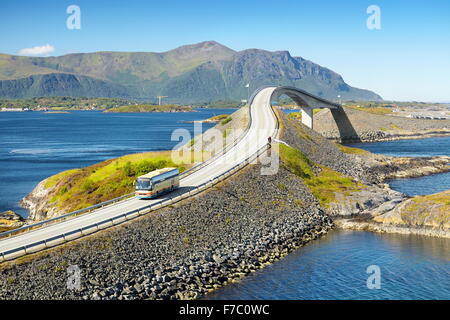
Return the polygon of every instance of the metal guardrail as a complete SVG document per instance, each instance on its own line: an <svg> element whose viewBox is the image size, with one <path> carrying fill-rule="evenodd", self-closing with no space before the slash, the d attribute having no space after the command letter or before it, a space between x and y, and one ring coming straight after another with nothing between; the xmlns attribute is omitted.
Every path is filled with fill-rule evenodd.
<svg viewBox="0 0 450 320"><path fill-rule="evenodd" d="M134 192L120 197L109 200L92 206L75 211L56 217L39 222L29 225L25 225L25 226L8 231L0 233L0 239L5 237L9 237L16 233L21 233L27 230L34 229L38 227L43 227L56 222L60 220L64 221L68 219L66 218L78 216L85 213L90 212L95 209L101 208L109 205L123 200L129 198L134 195Z"/></svg>
<svg viewBox="0 0 450 320"><path fill-rule="evenodd" d="M126 212L122 214L91 225L86 226L66 233L10 250L0 253L0 262L17 258L24 255L56 246L71 240L73 240L98 231L124 222L138 217L160 208L173 204L202 192L220 182L238 171L256 159L270 147L267 143L259 149L245 160L212 179L197 186L188 192L177 196L162 200L144 207ZM29 229L38 226L42 226L52 221L55 221L64 217L74 217L77 211L71 213L35 224L10 231L15 231ZM117 199L129 197L131 193L122 197L111 200L79 211L84 212L98 208L119 201ZM272 135L275 136L279 127L279 120L271 105L272 113L276 121L276 126ZM9 234L10 232L0 234Z"/></svg>

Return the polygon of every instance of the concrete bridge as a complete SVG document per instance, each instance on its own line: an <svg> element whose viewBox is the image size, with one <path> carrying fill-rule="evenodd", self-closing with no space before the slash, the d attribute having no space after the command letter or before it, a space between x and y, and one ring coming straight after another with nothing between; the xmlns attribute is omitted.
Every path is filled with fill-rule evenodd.
<svg viewBox="0 0 450 320"><path fill-rule="evenodd" d="M268 86L259 89L253 94L250 100L250 106L253 102L253 99L260 91L265 90L271 90L270 101L277 100L281 95L286 95L290 98L301 108L302 118L302 123L312 129L313 129L313 110L326 108L331 109L334 116L336 112L333 111L338 111L341 107L341 105L316 96L301 89L289 86L280 86L276 87L272 86Z"/></svg>
<svg viewBox="0 0 450 320"><path fill-rule="evenodd" d="M11 231L0 233L0 262L43 250L56 246L124 222L195 195L209 188L238 171L256 159L269 148L266 139L258 139L262 137L271 137L276 138L278 133L278 119L272 108L272 101L285 94L293 99L302 109L302 122L311 128L313 127L313 109L320 108L328 108L332 110L341 110L340 105L315 96L305 91L292 87L280 87L273 86L262 88L256 91L250 99L250 124L246 131L232 144L230 148L199 165L189 172L182 175L180 181L180 188L156 199L143 201L134 197L125 199L121 197L79 211L68 213L64 215Z"/></svg>

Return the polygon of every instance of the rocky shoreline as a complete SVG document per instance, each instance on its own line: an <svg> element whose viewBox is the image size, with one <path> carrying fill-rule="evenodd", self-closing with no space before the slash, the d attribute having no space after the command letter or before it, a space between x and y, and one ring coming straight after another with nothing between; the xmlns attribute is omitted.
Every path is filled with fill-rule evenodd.
<svg viewBox="0 0 450 320"><path fill-rule="evenodd" d="M370 220L362 221L358 219L352 218L353 219L345 218L336 218L332 220L337 228L359 231L366 231L380 233L392 233L408 235L428 236L433 237L446 238L450 238L450 231L448 230L439 229L426 227L415 227L407 225L393 225L375 222Z"/></svg>

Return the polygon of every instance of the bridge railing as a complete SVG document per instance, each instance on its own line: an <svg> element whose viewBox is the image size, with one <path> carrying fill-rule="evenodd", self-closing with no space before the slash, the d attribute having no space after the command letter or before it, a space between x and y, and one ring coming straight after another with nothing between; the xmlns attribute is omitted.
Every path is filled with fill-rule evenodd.
<svg viewBox="0 0 450 320"><path fill-rule="evenodd" d="M227 178L243 168L269 149L269 145L266 144L242 162L236 165L219 175L195 187L191 190L182 194L167 198L160 201L138 209L132 210L105 220L65 233L10 250L0 253L0 262L11 260L24 255L36 252L62 244L68 241L76 239L106 228L116 225L143 215L160 208L173 204L202 192ZM12 236L13 234L31 230L35 228L44 227L59 220L73 218L80 214L86 214L87 210L92 211L92 210L112 204L122 197L122 200L134 194L133 193L81 210L77 211L58 217L27 226L7 232L0 233L0 237L3 235ZM276 127L274 128L273 137L278 132L279 124L278 117L271 106L272 114L276 122Z"/></svg>

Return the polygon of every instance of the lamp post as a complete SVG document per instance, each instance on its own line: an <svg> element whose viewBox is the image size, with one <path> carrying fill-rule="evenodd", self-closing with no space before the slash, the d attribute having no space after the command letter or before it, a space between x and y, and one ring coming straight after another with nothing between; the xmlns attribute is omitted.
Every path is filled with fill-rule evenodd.
<svg viewBox="0 0 450 320"><path fill-rule="evenodd" d="M250 100L249 102L250 96L250 92L249 94L250 91L249 90L250 84L248 83L244 86L246 87L248 92L247 99L247 103L249 106Z"/></svg>

